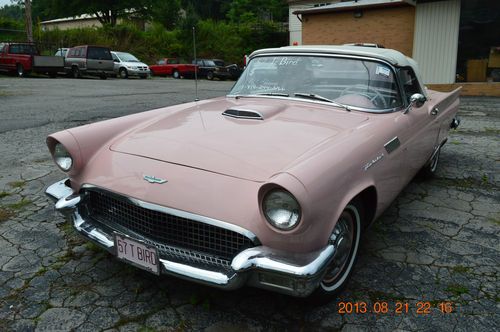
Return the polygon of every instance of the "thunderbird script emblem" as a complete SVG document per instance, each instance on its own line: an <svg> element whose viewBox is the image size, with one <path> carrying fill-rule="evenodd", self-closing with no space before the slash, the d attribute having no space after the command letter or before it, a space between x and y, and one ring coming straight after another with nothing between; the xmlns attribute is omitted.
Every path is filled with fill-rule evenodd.
<svg viewBox="0 0 500 332"><path fill-rule="evenodd" d="M156 176L144 175L143 179L149 182L149 183L153 183L162 184L167 182L167 180L158 178L154 177Z"/></svg>

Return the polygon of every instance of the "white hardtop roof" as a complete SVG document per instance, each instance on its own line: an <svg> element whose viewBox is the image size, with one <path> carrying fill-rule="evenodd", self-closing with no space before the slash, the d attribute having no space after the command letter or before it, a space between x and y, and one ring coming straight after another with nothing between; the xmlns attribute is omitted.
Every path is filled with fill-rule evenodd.
<svg viewBox="0 0 500 332"><path fill-rule="evenodd" d="M289 46L278 48L261 49L254 52L249 57L271 53L312 53L335 54L369 57L386 61L395 66L402 67L408 66L413 67L417 71L418 67L415 61L398 51L392 49L360 46L338 45L309 45L305 46Z"/></svg>

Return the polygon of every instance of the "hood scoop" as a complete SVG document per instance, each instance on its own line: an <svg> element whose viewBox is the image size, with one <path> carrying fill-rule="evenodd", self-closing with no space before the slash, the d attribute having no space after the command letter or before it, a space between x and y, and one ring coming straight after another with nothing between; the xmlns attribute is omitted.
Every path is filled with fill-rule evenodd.
<svg viewBox="0 0 500 332"><path fill-rule="evenodd" d="M229 117L243 119L264 120L264 119L263 115L259 112L257 111L239 108L229 108L222 113L222 115Z"/></svg>
<svg viewBox="0 0 500 332"><path fill-rule="evenodd" d="M272 117L277 115L286 109L286 105L282 104L263 105L263 104L252 103L250 104L245 104L235 105L231 106L222 113L222 115L229 117L241 119L260 120L267 120Z"/></svg>

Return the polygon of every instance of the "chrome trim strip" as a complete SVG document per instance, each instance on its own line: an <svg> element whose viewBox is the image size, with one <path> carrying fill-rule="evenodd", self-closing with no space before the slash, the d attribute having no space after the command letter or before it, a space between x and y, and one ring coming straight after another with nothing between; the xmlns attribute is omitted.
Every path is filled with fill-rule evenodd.
<svg viewBox="0 0 500 332"><path fill-rule="evenodd" d="M92 189L104 192L110 192L115 194L128 200L133 204L144 208L156 211L173 215L179 217L193 220L214 226L227 229L235 232L245 236L254 242L255 245L260 245L260 242L255 234L250 231L243 228L239 226L232 224L219 220L199 215L184 211L162 206L152 203L145 202L138 199L126 196L106 190L97 186L89 184L84 184L80 187L83 189Z"/></svg>
<svg viewBox="0 0 500 332"><path fill-rule="evenodd" d="M170 272L188 277L192 279L195 279L212 284L221 285L225 285L229 284L230 278L226 275L222 273L202 269L187 265L169 261L168 260L160 259L161 263L165 269Z"/></svg>
<svg viewBox="0 0 500 332"><path fill-rule="evenodd" d="M390 154L391 153L397 149L400 145L400 141L398 137L396 136L384 145L385 150Z"/></svg>

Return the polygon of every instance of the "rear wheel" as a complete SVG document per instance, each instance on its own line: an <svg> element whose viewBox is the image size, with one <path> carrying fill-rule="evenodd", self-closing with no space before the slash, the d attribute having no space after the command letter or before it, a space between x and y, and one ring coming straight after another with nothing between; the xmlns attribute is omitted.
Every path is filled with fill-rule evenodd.
<svg viewBox="0 0 500 332"><path fill-rule="evenodd" d="M101 80L106 80L107 79L107 75L103 73L104 74L102 74L99 76Z"/></svg>
<svg viewBox="0 0 500 332"><path fill-rule="evenodd" d="M439 162L441 147L438 147L436 152L433 155L426 165L422 168L419 175L420 175L425 178L430 178L434 176L436 172Z"/></svg>
<svg viewBox="0 0 500 332"><path fill-rule="evenodd" d="M72 74L73 78L80 78L81 76L80 72L78 67L74 66L73 68L72 66Z"/></svg>
<svg viewBox="0 0 500 332"><path fill-rule="evenodd" d="M319 300L329 300L346 286L356 261L360 242L363 212L362 203L358 200L354 200L345 207L338 220L334 228L330 237L329 243L335 245L335 255L327 268L324 276L318 288L313 295L313 298Z"/></svg>
<svg viewBox="0 0 500 332"><path fill-rule="evenodd" d="M120 78L124 79L128 78L128 73L126 69L125 68L121 68L119 71L119 74Z"/></svg>
<svg viewBox="0 0 500 332"><path fill-rule="evenodd" d="M25 75L24 66L21 64L17 64L16 69L16 73L18 77L23 77Z"/></svg>
<svg viewBox="0 0 500 332"><path fill-rule="evenodd" d="M177 79L181 79L179 78L181 77L179 72L178 70L174 70L172 74L173 78Z"/></svg>

